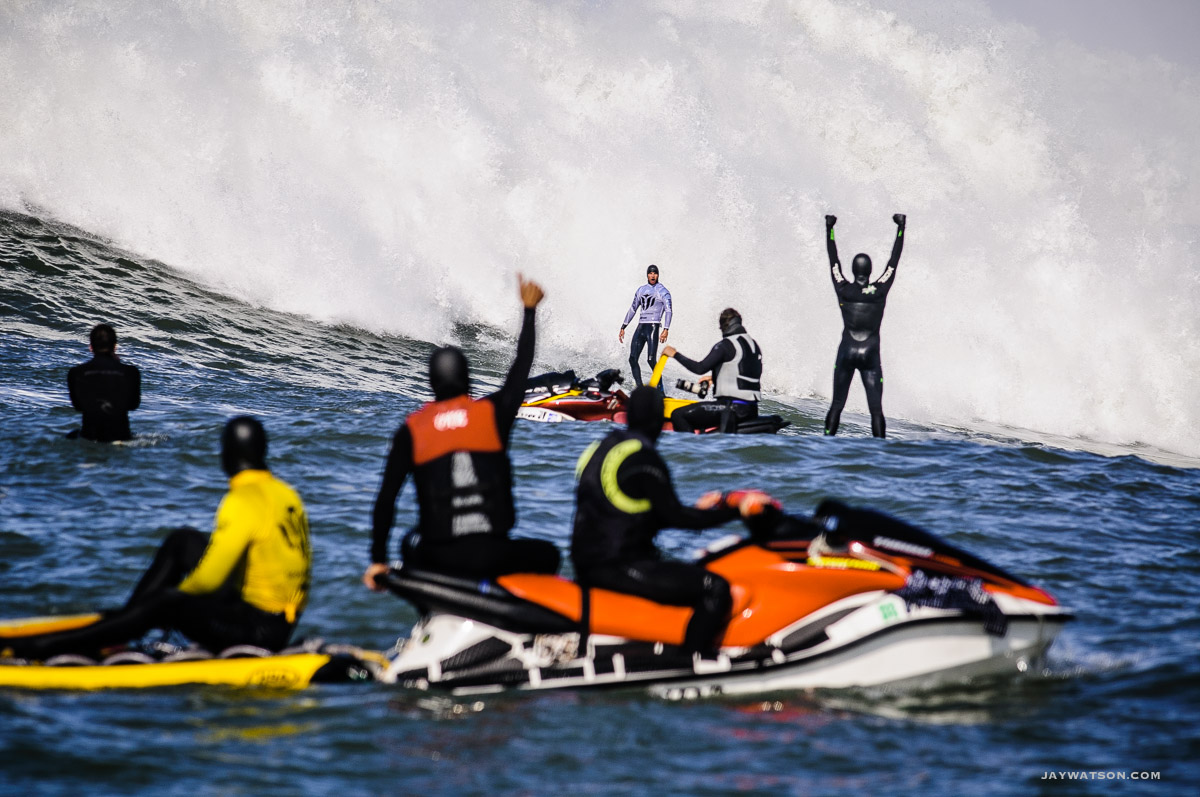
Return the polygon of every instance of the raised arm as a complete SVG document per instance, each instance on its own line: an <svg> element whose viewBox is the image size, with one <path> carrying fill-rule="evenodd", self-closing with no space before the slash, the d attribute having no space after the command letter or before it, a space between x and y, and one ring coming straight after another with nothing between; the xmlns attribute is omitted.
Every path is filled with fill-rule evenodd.
<svg viewBox="0 0 1200 797"><path fill-rule="evenodd" d="M830 215L825 215L827 251L830 265L831 276L835 289L840 285L846 283L841 267L840 261L838 256L834 233L834 227L837 220L836 216Z"/></svg>
<svg viewBox="0 0 1200 797"><path fill-rule="evenodd" d="M893 220L897 226L897 230L890 258L884 271L876 283L882 287L889 286L894 278L903 247L906 222L906 214L893 214Z"/></svg>
<svg viewBox="0 0 1200 797"><path fill-rule="evenodd" d="M516 356L501 389L490 397L496 408L496 419L502 439L506 441L524 396L534 355L535 343L535 309L545 295L537 283L526 281L518 274L521 298L524 309L522 328L518 339Z"/></svg>

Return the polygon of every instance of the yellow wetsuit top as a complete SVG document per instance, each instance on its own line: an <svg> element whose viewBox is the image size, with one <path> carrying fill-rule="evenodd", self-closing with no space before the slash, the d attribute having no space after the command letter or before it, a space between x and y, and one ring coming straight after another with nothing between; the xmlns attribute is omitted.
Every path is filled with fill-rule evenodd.
<svg viewBox="0 0 1200 797"><path fill-rule="evenodd" d="M311 575L311 552L308 521L302 501L294 489L265 470L243 470L230 478L230 490L220 504L208 546L197 566L179 585L180 591L195 595L211 593L220 588L239 564L245 562L240 595L244 601L269 613L283 614L289 622L294 622L306 605Z"/></svg>

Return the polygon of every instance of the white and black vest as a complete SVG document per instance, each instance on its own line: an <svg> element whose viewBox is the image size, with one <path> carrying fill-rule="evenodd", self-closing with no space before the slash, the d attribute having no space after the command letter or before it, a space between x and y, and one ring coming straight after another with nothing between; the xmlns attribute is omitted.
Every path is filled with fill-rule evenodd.
<svg viewBox="0 0 1200 797"><path fill-rule="evenodd" d="M760 398L760 382L762 370L762 360L761 351L755 340L743 332L725 337L734 345L735 353L733 360L720 363L714 370L714 397L719 398L726 398L757 402Z"/></svg>

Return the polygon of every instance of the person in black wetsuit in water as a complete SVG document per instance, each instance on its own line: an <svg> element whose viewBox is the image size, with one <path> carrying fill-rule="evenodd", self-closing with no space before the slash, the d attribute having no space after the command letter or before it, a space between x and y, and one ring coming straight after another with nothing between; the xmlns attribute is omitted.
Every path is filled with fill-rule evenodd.
<svg viewBox="0 0 1200 797"><path fill-rule="evenodd" d="M107 324L99 324L90 332L90 348L94 356L90 361L71 368L68 373L68 388L72 406L82 414L82 428L67 435L98 442L124 441L132 439L128 414L140 406L140 371L134 366L122 363L116 354L117 338L114 328Z"/></svg>
<svg viewBox="0 0 1200 797"><path fill-rule="evenodd" d="M886 425L882 407L883 380L880 353L880 329L888 294L892 286L903 246L906 218L905 214L894 214L893 219L898 227L890 258L882 275L873 283L868 282L872 268L871 258L861 252L852 261L853 282L844 279L834 237L835 215L826 215L827 248L833 284L838 297L844 324L844 329L835 364L832 402L825 421L825 434L831 436L837 433L840 417L855 370L860 371L870 411L873 437L886 437Z"/></svg>
<svg viewBox="0 0 1200 797"><path fill-rule="evenodd" d="M737 518L738 510L725 506L719 493L706 494L694 508L681 504L674 490L668 467L654 447L663 427L663 398L656 389L643 385L633 392L628 403L628 428L615 430L585 450L576 467L578 482L571 554L579 584L636 595L662 604L693 607L694 613L686 629L683 647L691 652L710 653L718 648L733 602L727 580L693 563L663 559L654 542L657 532L665 528L704 530Z"/></svg>

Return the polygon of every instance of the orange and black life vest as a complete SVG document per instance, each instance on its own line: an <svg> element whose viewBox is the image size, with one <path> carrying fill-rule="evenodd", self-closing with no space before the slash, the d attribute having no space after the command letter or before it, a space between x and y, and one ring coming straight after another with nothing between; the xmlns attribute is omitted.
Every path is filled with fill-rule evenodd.
<svg viewBox="0 0 1200 797"><path fill-rule="evenodd" d="M429 404L407 417L406 423L412 438L414 475L420 509L419 530L428 541L445 541L466 535L489 534L505 536L515 523L511 481L511 467L495 417L495 405L488 399L474 400L465 395Z"/></svg>

